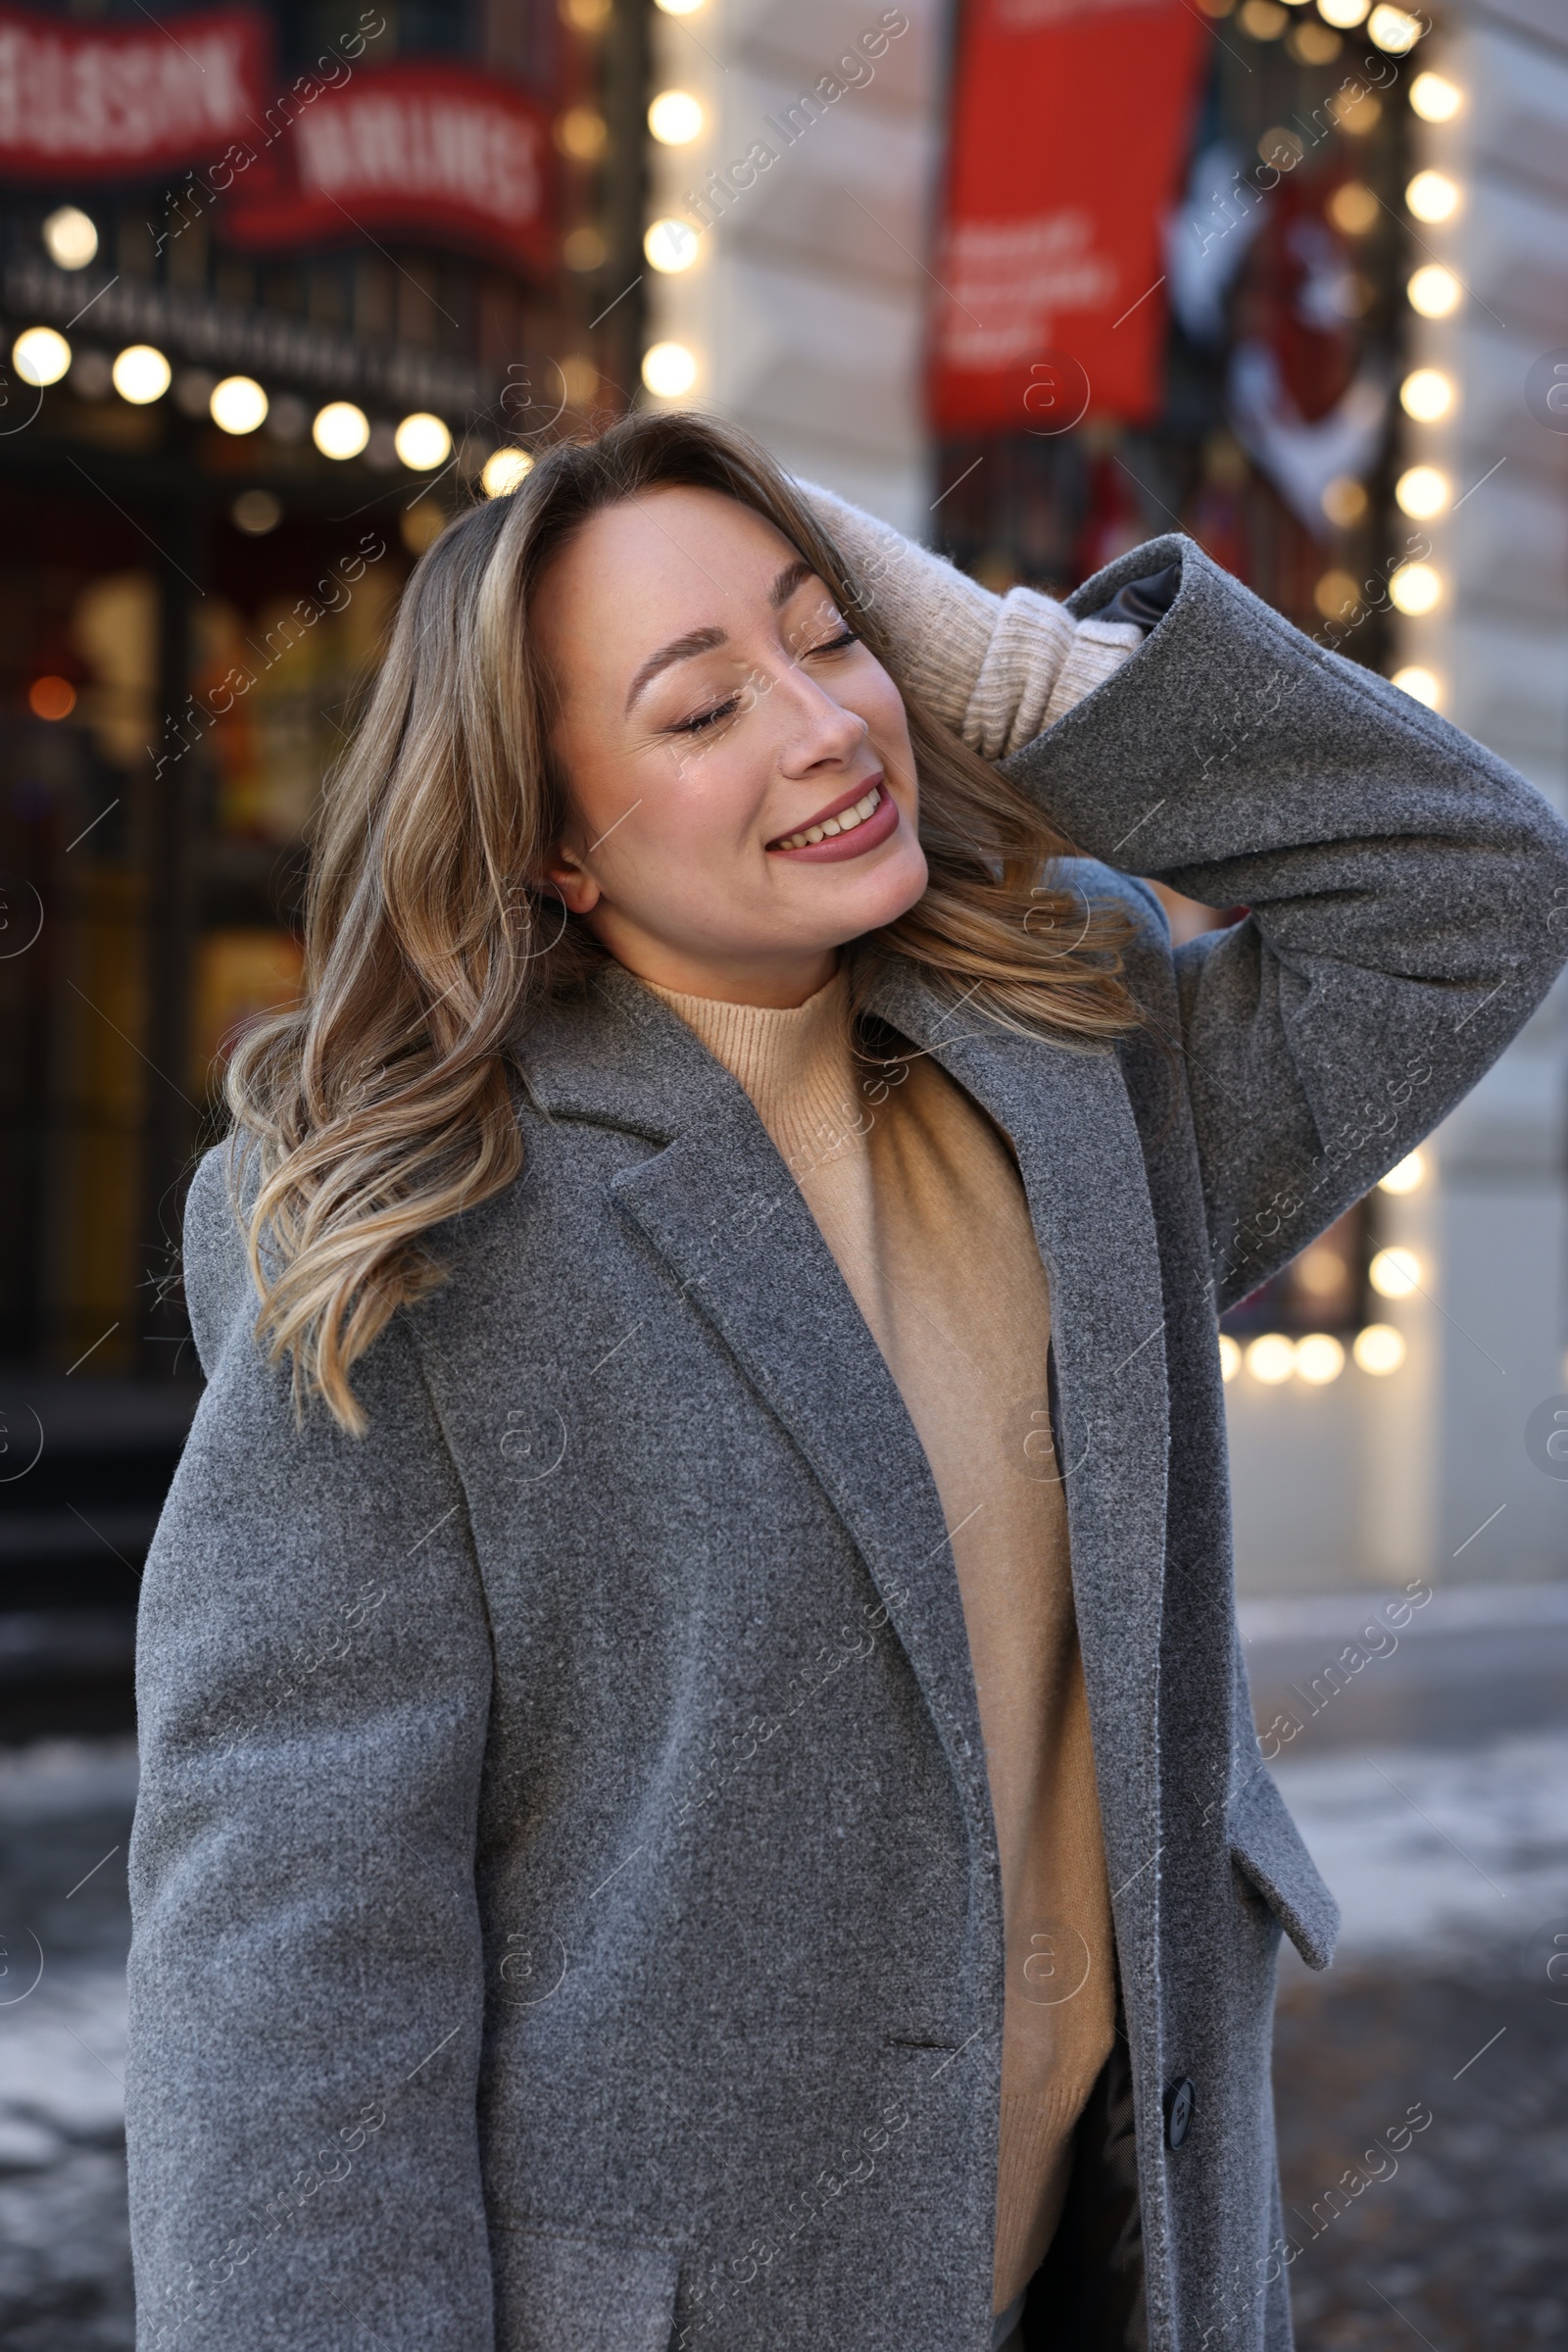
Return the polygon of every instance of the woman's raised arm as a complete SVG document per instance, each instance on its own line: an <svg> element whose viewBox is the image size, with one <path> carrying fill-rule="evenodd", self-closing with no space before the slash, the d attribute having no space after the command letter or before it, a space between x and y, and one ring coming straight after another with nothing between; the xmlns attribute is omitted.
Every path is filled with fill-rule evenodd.
<svg viewBox="0 0 1568 2352"><path fill-rule="evenodd" d="M187 1287L209 1383L146 1567L137 1662L143 1779L133 1846L128 2133L142 2352L314 2352L362 2340L405 2352L486 2352L494 2331L474 2112L484 1992L474 1885L475 1820L490 1692L491 1651L462 1494L404 1326L394 1320L356 1374L371 1422L363 1441L344 1436L318 1403L297 1431L286 1377L265 1368L250 1333L256 1308L220 1153L199 1169L187 1210Z"/></svg>
<svg viewBox="0 0 1568 2352"><path fill-rule="evenodd" d="M1183 537L1171 536L1131 552L1073 595L1069 611L1096 612L1126 582L1179 564L1175 600L1130 661L1098 692L1006 763L1087 855L1219 908L1247 906L1248 917L1175 952L1176 1003L1220 1309L1247 1294L1404 1155L1475 1084L1540 1004L1568 955L1568 829L1537 791L1494 755L1375 673L1302 635Z"/></svg>

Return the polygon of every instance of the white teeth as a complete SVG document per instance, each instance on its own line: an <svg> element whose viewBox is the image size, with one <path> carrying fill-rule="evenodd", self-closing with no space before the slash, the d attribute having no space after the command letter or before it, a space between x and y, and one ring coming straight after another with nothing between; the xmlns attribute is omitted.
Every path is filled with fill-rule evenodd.
<svg viewBox="0 0 1568 2352"><path fill-rule="evenodd" d="M785 849L799 849L855 829L876 810L882 799L881 786L872 786L861 800L830 818L785 838L778 846Z"/></svg>

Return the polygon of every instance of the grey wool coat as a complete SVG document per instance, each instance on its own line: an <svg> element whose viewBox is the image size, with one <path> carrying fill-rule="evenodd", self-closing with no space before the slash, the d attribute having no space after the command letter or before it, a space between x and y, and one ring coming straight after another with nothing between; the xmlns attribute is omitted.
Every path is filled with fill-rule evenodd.
<svg viewBox="0 0 1568 2352"><path fill-rule="evenodd" d="M297 1434L282 1378L265 1368L222 1162L203 1163L188 1207L188 1296L209 1383L145 1575L138 1662L145 1778L134 1842L129 2137L141 2352L984 2352L990 2341L1004 1958L1001 1881L964 1625L936 1488L901 1397L804 1202L743 1091L650 991L613 965L519 1045L526 1172L441 1237L451 1279L387 1329L360 1371L370 1434L355 1443L317 1412ZM1010 762L1084 854L1073 879L1133 916L1132 981L1158 1031L1104 1050L1029 1042L984 1024L904 966L882 980L876 1011L949 1071L1012 1139L1053 1294L1055 1411L1124 2003L1122 2152L1137 2168L1118 2241L1143 2285L1109 2332L1031 2303L1033 2341L1147 2343L1152 2352L1286 2352L1291 2336L1268 2083L1273 1979L1281 1930L1317 1968L1330 1960L1338 1915L1259 1757L1235 1628L1216 1314L1281 1266L1446 1114L1538 1005L1565 955L1568 832L1530 786L1440 717L1290 627L1182 538L1135 550L1072 600L1083 614L1132 578L1179 564L1176 601L1121 670ZM1133 871L1248 917L1173 952L1155 899Z"/></svg>

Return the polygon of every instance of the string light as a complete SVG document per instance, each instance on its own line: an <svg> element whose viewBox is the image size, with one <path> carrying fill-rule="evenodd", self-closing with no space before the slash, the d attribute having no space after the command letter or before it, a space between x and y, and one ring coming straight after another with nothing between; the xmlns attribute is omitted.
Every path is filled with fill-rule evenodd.
<svg viewBox="0 0 1568 2352"><path fill-rule="evenodd" d="M452 434L442 418L428 413L415 413L403 418L396 430L394 441L396 454L401 463L412 470L429 471L444 465L452 450Z"/></svg>
<svg viewBox="0 0 1568 2352"><path fill-rule="evenodd" d="M1392 1299L1407 1298L1421 1288L1423 1268L1418 1257L1408 1249L1394 1247L1382 1250L1373 1257L1369 1271L1369 1279L1374 1290L1382 1297Z"/></svg>
<svg viewBox="0 0 1568 2352"><path fill-rule="evenodd" d="M642 378L647 389L661 397L677 398L689 391L695 383L698 371L696 357L685 345L673 340L654 344L645 355L642 365Z"/></svg>
<svg viewBox="0 0 1568 2352"><path fill-rule="evenodd" d="M1427 264L1416 270L1407 283L1406 292L1412 308L1421 316L1432 318L1447 318L1458 308L1463 296L1463 288L1455 275L1440 264Z"/></svg>
<svg viewBox="0 0 1568 2352"><path fill-rule="evenodd" d="M1263 1334L1251 1342L1245 1351L1246 1367L1250 1375L1264 1385L1272 1386L1279 1385L1290 1379L1296 1367L1296 1349L1290 1339L1281 1333Z"/></svg>
<svg viewBox="0 0 1568 2352"><path fill-rule="evenodd" d="M1396 499L1403 513L1415 519L1430 519L1442 514L1448 506L1451 496L1451 484L1447 475L1436 467L1422 465L1409 468L1401 474L1396 485Z"/></svg>
<svg viewBox="0 0 1568 2352"><path fill-rule="evenodd" d="M42 225L42 239L51 260L61 269L72 271L85 268L97 255L99 244L98 230L91 218L76 206L65 205L49 215Z"/></svg>
<svg viewBox="0 0 1568 2352"><path fill-rule="evenodd" d="M317 415L312 425L312 438L322 455L337 461L345 461L362 454L369 439L370 427L366 413L351 401L336 401L326 405Z"/></svg>
<svg viewBox="0 0 1568 2352"><path fill-rule="evenodd" d="M1421 19L1398 7L1389 4L1389 0L1381 0L1381 4L1372 9L1367 27L1371 40L1390 54L1402 55L1408 52L1421 36L1423 29Z"/></svg>
<svg viewBox="0 0 1568 2352"><path fill-rule="evenodd" d="M697 231L686 221L677 218L667 217L654 220L644 238L645 255L653 268L663 273L678 273L688 269L696 260L700 242Z"/></svg>
<svg viewBox="0 0 1568 2352"><path fill-rule="evenodd" d="M1400 403L1412 419L1423 422L1439 422L1449 415L1455 404L1455 388L1450 377L1436 368L1422 367L1405 377L1400 387Z"/></svg>
<svg viewBox="0 0 1568 2352"><path fill-rule="evenodd" d="M1457 182L1442 172L1430 169L1418 172L1406 186L1405 203L1415 218L1428 224L1440 224L1451 219L1458 210L1461 192Z"/></svg>
<svg viewBox="0 0 1568 2352"><path fill-rule="evenodd" d="M1374 1376L1386 1376L1397 1371L1405 1360L1406 1345L1403 1336L1393 1327L1383 1323L1364 1326L1355 1338L1351 1348L1354 1361L1361 1370Z"/></svg>
<svg viewBox="0 0 1568 2352"><path fill-rule="evenodd" d="M1427 1171L1425 1158L1420 1151L1415 1151L1405 1156L1380 1180L1379 1189L1396 1196L1405 1196L1417 1190L1425 1180Z"/></svg>
<svg viewBox="0 0 1568 2352"><path fill-rule="evenodd" d="M1306 1336L1298 1343L1295 1351L1295 1369L1298 1377L1313 1386L1327 1385L1339 1377L1345 1367L1346 1353L1343 1344L1332 1335L1319 1333Z"/></svg>
<svg viewBox="0 0 1568 2352"><path fill-rule="evenodd" d="M1409 663L1393 672L1391 682L1416 701L1433 710L1442 710L1445 690L1437 674L1425 666Z"/></svg>
<svg viewBox="0 0 1568 2352"><path fill-rule="evenodd" d="M1453 119L1463 105L1463 93L1457 85L1440 73L1425 71L1416 76L1410 87L1409 100L1412 110L1424 121L1434 123L1444 123Z"/></svg>
<svg viewBox="0 0 1568 2352"><path fill-rule="evenodd" d="M18 373L24 382L35 387L47 386L61 379L71 367L72 355L71 346L65 337L52 328L40 326L24 330L17 337L12 350L12 359Z"/></svg>
<svg viewBox="0 0 1568 2352"><path fill-rule="evenodd" d="M147 405L161 398L168 389L172 376L170 363L161 351L149 344L136 344L122 349L113 364L112 378L115 390L131 405Z"/></svg>
<svg viewBox="0 0 1568 2352"><path fill-rule="evenodd" d="M667 89L655 97L648 110L648 123L653 136L662 144L675 146L688 145L700 136L704 127L704 111L696 97L681 89Z"/></svg>
<svg viewBox="0 0 1568 2352"><path fill-rule="evenodd" d="M259 383L246 375L233 375L223 379L215 386L210 397L209 408L212 418L225 433L243 435L256 430L266 418L270 406L267 394Z"/></svg>
<svg viewBox="0 0 1568 2352"><path fill-rule="evenodd" d="M1389 584L1391 598L1397 610L1409 616L1422 616L1434 610L1443 596L1443 577L1434 566L1424 563L1408 563L1395 571Z"/></svg>
<svg viewBox="0 0 1568 2352"><path fill-rule="evenodd" d="M494 498L511 494L533 468L535 461L529 453L514 447L507 446L496 449L485 462L480 477L482 487L487 497Z"/></svg>

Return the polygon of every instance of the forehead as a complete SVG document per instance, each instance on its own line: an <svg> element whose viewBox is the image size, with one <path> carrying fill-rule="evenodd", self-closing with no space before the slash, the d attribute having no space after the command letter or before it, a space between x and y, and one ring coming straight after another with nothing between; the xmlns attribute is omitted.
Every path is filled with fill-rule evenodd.
<svg viewBox="0 0 1568 2352"><path fill-rule="evenodd" d="M771 586L798 552L779 530L751 509L714 491L678 486L638 494L595 514L557 559L540 584L533 618L547 649L572 653L574 664L591 649L630 672L664 641L697 629L715 628L734 638L768 615Z"/></svg>

